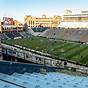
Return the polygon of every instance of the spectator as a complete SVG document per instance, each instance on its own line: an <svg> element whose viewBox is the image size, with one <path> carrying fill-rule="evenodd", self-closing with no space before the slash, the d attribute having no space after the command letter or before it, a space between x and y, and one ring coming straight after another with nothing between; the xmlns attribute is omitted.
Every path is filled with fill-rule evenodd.
<svg viewBox="0 0 88 88"><path fill-rule="evenodd" d="M64 66L67 66L67 61L64 61Z"/></svg>

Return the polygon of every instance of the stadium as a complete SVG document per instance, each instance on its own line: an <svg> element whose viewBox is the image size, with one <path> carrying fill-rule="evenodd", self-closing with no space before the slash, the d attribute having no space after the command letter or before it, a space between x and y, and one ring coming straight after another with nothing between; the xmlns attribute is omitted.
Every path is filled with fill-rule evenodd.
<svg viewBox="0 0 88 88"><path fill-rule="evenodd" d="M37 55L43 56L46 58L50 58L52 60L49 62L53 63L57 63L57 65L59 61L58 60L66 61L78 64L86 65L87 67L88 63L88 60L87 62L88 54L87 55L88 48L88 44L87 46L88 40L88 36L87 19L87 11L81 11L81 13L79 14L75 14L71 12L73 11L67 10L66 10L64 14L64 18L62 22L61 22L57 28L45 27L37 27L29 28L28 24L26 23L24 24L23 29L24 31L17 32L17 31L10 32L6 32L1 34L2 45L2 51L4 54L8 54L12 55L13 53L13 56L16 55L15 57L19 57L21 55L22 57L21 52L19 55L18 52L16 52L16 47L17 49L22 48L20 49L25 50L25 52L22 52L24 58L27 58L28 54L27 56L26 52L27 54L26 50L33 52ZM3 49L3 48L7 48L11 46L13 48L15 48L14 50L12 49L11 48L12 52L10 52L10 49ZM86 22L86 26L85 27L84 22ZM38 56L38 59L42 58ZM83 24L81 27L80 23L80 21L82 25ZM75 27L74 24L74 20L75 22ZM79 27L78 29L78 25L80 25ZM37 60L37 56L35 57ZM64 25L67 24L67 26ZM69 28L66 27L69 26ZM29 56L28 58L30 58ZM53 61L54 60L56 61Z"/></svg>
<svg viewBox="0 0 88 88"><path fill-rule="evenodd" d="M81 30L68 29L70 30L61 29L57 28L59 29L46 29L44 32L40 33L38 31L38 35L34 32L30 30L21 32L17 32L5 33L1 34L1 41L3 60L5 61L0 61L0 69L1 67L0 76L0 84L1 88L5 87L10 88L44 88L45 85L45 88L54 88L52 87L61 88L65 88L63 87L72 88L86 88L88 87L87 82L88 79L86 75L88 74L88 70L87 68L88 64L87 57L88 56L87 51L88 51L87 38L85 38L85 41L79 39L81 38L85 36L86 36L88 30L80 29ZM66 37L62 37L63 34ZM70 83L72 85L69 87ZM75 37L70 37L70 36L74 36ZM40 84L43 82L43 85ZM82 35L81 33L80 31L82 31Z"/></svg>
<svg viewBox="0 0 88 88"><path fill-rule="evenodd" d="M50 54L48 55L52 56L52 58L65 60L72 61L76 63L83 64L83 65L87 65L88 63L87 59L88 57L87 50L88 52L88 47L87 42L88 42L87 38L88 40L87 35L87 30L79 29L81 30L70 30L58 29L54 30L48 29L46 30L47 32L44 31L45 33L35 37L36 36L31 35L29 32L29 35L27 31L26 35L24 31L24 33L15 33L14 32L10 34L11 33L7 33L5 34L9 36L7 37L9 37L8 40L1 42L6 44L8 45L17 46L18 44L18 47L22 47L32 49L38 52L38 51L47 54L45 55ZM22 38L23 36L27 38ZM42 36L42 37L39 36L43 35ZM46 35L47 37L47 38L45 37ZM11 39L9 39L9 38L13 38ZM7 39L6 37L5 39ZM14 34L14 37L13 35ZM25 35L27 36L24 36Z"/></svg>
<svg viewBox="0 0 88 88"><path fill-rule="evenodd" d="M88 28L84 26L82 26L78 28L79 23L80 25L79 19L75 18L73 19L78 22L76 26L76 22L74 28L74 23L72 19L70 19L72 25L69 26L69 25L68 18L66 21L66 16L65 18L57 28L43 27L29 28L26 22L23 26L23 31L17 31L5 32L0 34L1 44L1 49L2 61L0 61L0 70L1 68L0 75L0 84L1 88L54 88L52 87L61 88L65 88L63 87L70 88L88 88L88 83L87 85L88 77L88 52ZM78 18L80 17L77 14ZM68 25L65 26L65 24L68 24ZM83 19L82 19L83 21L85 20Z"/></svg>

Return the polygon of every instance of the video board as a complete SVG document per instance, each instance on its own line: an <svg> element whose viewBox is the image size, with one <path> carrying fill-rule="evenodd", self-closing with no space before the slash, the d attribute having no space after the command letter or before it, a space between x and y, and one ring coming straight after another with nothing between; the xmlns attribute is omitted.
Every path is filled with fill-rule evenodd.
<svg viewBox="0 0 88 88"><path fill-rule="evenodd" d="M3 24L6 25L13 25L13 18L7 17L3 17Z"/></svg>

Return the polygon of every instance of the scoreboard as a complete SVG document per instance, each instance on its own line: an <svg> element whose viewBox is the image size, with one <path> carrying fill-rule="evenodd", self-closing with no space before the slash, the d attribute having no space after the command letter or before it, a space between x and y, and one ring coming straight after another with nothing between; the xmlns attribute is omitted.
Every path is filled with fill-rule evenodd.
<svg viewBox="0 0 88 88"><path fill-rule="evenodd" d="M13 25L13 18L7 17L3 17L3 24L6 25Z"/></svg>

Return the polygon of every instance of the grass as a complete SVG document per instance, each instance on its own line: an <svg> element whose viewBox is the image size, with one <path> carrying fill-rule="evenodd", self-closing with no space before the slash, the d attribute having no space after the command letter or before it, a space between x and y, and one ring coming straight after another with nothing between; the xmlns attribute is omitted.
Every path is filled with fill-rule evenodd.
<svg viewBox="0 0 88 88"><path fill-rule="evenodd" d="M46 53L48 53L52 55L53 57L57 57L57 58L61 57L65 59L69 60L83 64L88 64L88 45L84 45L79 43L64 41L58 40L59 41L54 41L50 39L38 37L33 37L31 38L20 39L10 40L6 40L5 42L9 44L14 44L26 47L32 49Z"/></svg>

